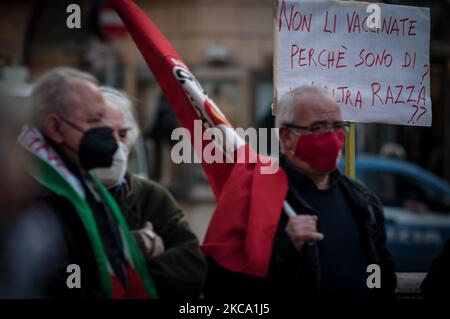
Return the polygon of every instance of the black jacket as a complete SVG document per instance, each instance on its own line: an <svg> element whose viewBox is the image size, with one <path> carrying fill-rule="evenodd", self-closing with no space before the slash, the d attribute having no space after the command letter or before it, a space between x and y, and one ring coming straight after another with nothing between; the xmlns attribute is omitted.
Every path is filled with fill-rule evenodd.
<svg viewBox="0 0 450 319"><path fill-rule="evenodd" d="M421 289L425 298L431 300L441 300L441 301L450 299L450 238L446 243L444 248L439 256L434 260L426 277L421 286Z"/></svg>
<svg viewBox="0 0 450 319"><path fill-rule="evenodd" d="M45 195L37 196L35 200L27 210L22 212L12 221L5 224L0 242L0 298L98 298L102 297L97 269L93 253L88 236L72 204L68 201L47 191ZM66 267L71 264L76 264L80 266L81 272L81 288L68 289L66 282L68 275Z"/></svg>
<svg viewBox="0 0 450 319"><path fill-rule="evenodd" d="M190 229L181 210L171 195L166 190L156 183L147 179L131 175L127 175L129 185L124 192L116 195L117 201L121 208L122 212L129 227L133 232L136 241L139 246L147 264L149 271L155 283L160 299L173 299L198 298L202 291L207 271L207 266L195 235ZM156 258L147 254L142 238L138 230L143 228L147 220L152 223L155 231L163 240L165 247L165 252Z"/></svg>
<svg viewBox="0 0 450 319"><path fill-rule="evenodd" d="M228 298L232 296L243 299L276 298L296 298L300 297L315 298L320 296L320 260L317 245L307 245L299 253L294 247L290 241L278 241L286 243L289 247L277 245L277 240L282 236L288 236L284 230L287 219L284 212L280 216L280 221L273 247L271 262L267 278L259 278L229 271L223 268L210 258L208 259L209 271L205 292L206 298ZM386 237L383 208L381 203L377 196L360 183L343 176L336 182L343 190L350 203L362 236L365 254L368 264L378 264L381 269L381 289L372 289L375 298L392 298L396 283L396 279L393 260L385 245ZM297 192L292 192L292 186L286 199L298 213L313 214L313 212L305 199ZM286 249L290 251L292 258L280 260L274 250Z"/></svg>
<svg viewBox="0 0 450 319"><path fill-rule="evenodd" d="M5 231L0 242L0 297L9 298L103 298L97 265L90 239L74 205L67 199L56 194L33 180L36 185L26 185L34 190L32 202L29 209L19 214L15 220L5 226ZM60 154L66 166L81 182L86 194L87 201L92 211L108 258L119 280L127 281L123 267L126 263L117 223L112 217L111 213L101 200L97 200L93 189L88 188L88 183L93 184L89 177L82 178L73 163ZM68 276L67 267L72 264L79 265L81 272L81 288L68 288L67 283ZM124 271L116 272L116 268Z"/></svg>

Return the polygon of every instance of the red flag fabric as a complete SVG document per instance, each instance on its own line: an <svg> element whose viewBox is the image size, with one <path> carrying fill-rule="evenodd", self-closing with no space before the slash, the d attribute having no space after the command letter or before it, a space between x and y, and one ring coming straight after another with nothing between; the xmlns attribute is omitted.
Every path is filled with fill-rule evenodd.
<svg viewBox="0 0 450 319"><path fill-rule="evenodd" d="M143 281L138 274L132 267L128 266L127 271L127 277L129 284L129 288L127 291L117 277L114 275L111 276L112 288L112 294L111 299L149 299L150 297L149 293L145 290L145 286Z"/></svg>
<svg viewBox="0 0 450 319"><path fill-rule="evenodd" d="M265 278L268 272L274 239L288 188L287 176L283 170L279 169L273 174L261 174L262 169L268 165L259 160L257 163L237 163L230 176L223 190L217 207L209 225L202 248L205 253L210 256L223 267L232 271Z"/></svg>
<svg viewBox="0 0 450 319"><path fill-rule="evenodd" d="M217 200L218 204L211 221L202 248L205 253L213 258L221 265L229 270L265 278L269 267L273 241L287 191L287 179L283 169L278 169L275 174L261 174L261 169L268 164L264 161L238 163L202 163L204 169ZM192 143L196 146L193 139L194 134L194 120L201 119L208 127L221 126L227 129L231 127L213 101L209 99L185 64L156 26L132 0L112 0L113 6L123 21L164 93L171 104L181 124L191 132ZM255 154L247 144L244 153L238 151L237 153ZM195 151L202 153L204 144Z"/></svg>
<svg viewBox="0 0 450 319"><path fill-rule="evenodd" d="M191 132L191 140L194 146L194 120L200 120L202 116L215 116L210 121L212 125L222 124L229 125L219 110L215 109L195 78L168 41L162 34L156 26L134 2L129 0L112 0L112 4L124 23L166 97L172 106L181 124ZM202 164L214 193L217 199L233 167L233 163L214 163L210 164L203 162ZM205 101L202 107L207 110L207 114L201 114L193 107L192 102L194 98ZM195 151L201 154L202 150L199 146Z"/></svg>

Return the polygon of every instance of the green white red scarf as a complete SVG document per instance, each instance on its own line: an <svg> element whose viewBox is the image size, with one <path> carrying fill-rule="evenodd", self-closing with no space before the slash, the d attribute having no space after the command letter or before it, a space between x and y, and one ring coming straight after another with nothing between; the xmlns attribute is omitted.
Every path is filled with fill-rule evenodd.
<svg viewBox="0 0 450 319"><path fill-rule="evenodd" d="M98 270L102 292L106 298L158 298L157 292L153 281L149 274L142 256L136 243L133 239L117 204L107 190L95 177L91 175L105 203L111 210L118 224L124 248L124 253L128 262L127 276L129 289L125 289L114 273L108 259L91 209L87 202L84 190L79 180L68 170L60 157L45 140L39 130L35 128L24 127L18 139L20 144L29 155L29 160L27 164L27 170L38 182L56 194L69 200L74 206L89 237L94 254Z"/></svg>

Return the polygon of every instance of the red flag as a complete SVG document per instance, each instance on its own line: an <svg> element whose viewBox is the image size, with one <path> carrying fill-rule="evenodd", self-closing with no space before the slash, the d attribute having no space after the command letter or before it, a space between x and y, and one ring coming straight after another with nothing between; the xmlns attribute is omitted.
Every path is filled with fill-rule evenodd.
<svg viewBox="0 0 450 319"><path fill-rule="evenodd" d="M205 253L210 256L223 267L232 271L260 277L266 277L269 268L273 243L284 201L288 189L287 176L281 168L275 174L261 174L261 169L267 165L260 162L255 163L237 163L223 189L218 205L209 225L202 248Z"/></svg>
<svg viewBox="0 0 450 319"><path fill-rule="evenodd" d="M211 99L209 99L188 68L171 45L155 25L133 1L127 0L112 0L112 4L123 21L165 95L172 106L181 124L190 131L192 144L194 140L194 120L202 119L205 126L212 126L221 125L230 126L226 119ZM233 163L216 163L208 164L203 161L202 165L215 195L218 199L221 190L233 167ZM204 150L200 147L194 151L200 154ZM205 128L202 126L202 136Z"/></svg>
<svg viewBox="0 0 450 319"><path fill-rule="evenodd" d="M279 170L274 174L261 174L261 168L267 165L267 161L259 161L255 163L202 163L216 197L218 205L210 223L202 248L205 253L212 257L222 266L232 271L263 277L267 275L272 251L273 241L287 191L287 178L283 170ZM201 119L206 127L221 127L223 131L230 132L231 127L213 101L208 98L197 81L167 40L149 18L130 0L112 0L113 6L123 21L178 117L183 126L189 129L193 140L194 120ZM253 153L249 145L245 145L245 152L236 152L241 155ZM203 152L201 146L197 151ZM235 149L243 144L237 144Z"/></svg>

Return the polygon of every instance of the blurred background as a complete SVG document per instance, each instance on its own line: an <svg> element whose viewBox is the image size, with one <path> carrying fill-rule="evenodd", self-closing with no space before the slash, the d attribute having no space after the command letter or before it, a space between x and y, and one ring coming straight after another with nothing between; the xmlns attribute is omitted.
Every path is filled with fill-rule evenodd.
<svg viewBox="0 0 450 319"><path fill-rule="evenodd" d="M200 164L173 164L170 158L170 134L179 124L140 54L118 18L104 1L82 0L18 0L12 1L0 0L0 90L7 96L2 101L2 118L6 108L17 110L26 109L26 99L36 78L51 68L62 65L72 66L94 74L102 84L123 89L133 98L142 134L132 159L135 172L157 181L169 188L184 209L191 226L201 240L215 206L215 202ZM422 271L450 235L450 81L450 0L435 0L431 1L383 1L387 3L429 7L431 17L431 41L430 45L431 79L431 95L433 107L433 125L428 128L371 124L357 124L357 177L379 194L385 206L391 249L395 250L401 269L407 271ZM270 107L273 96L272 70L273 58L273 0L135 0L166 36L234 126L239 127L271 127L273 123ZM66 26L67 6L74 3L81 7L81 29L70 29Z"/></svg>

